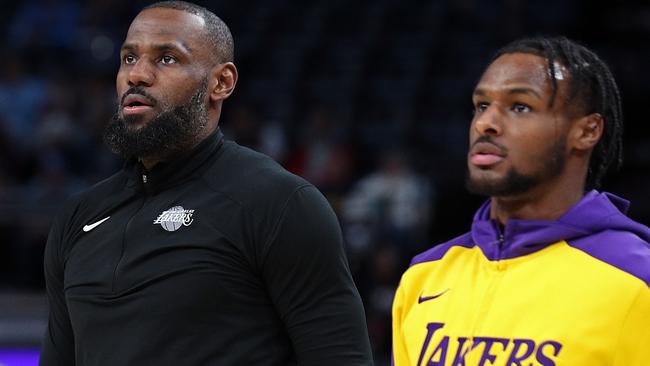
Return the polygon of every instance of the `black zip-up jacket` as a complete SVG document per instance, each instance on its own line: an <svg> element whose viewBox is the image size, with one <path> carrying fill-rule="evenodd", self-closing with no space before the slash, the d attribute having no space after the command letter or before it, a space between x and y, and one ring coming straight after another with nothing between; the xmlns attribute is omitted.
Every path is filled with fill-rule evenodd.
<svg viewBox="0 0 650 366"><path fill-rule="evenodd" d="M145 173L139 163L127 163L122 171L72 198L54 222L46 247L45 271L50 310L48 328L44 339L40 366L111 366L302 365L372 365L363 307L349 271L337 219L324 197L309 183L283 169L270 158L228 141L217 131L190 152Z"/></svg>

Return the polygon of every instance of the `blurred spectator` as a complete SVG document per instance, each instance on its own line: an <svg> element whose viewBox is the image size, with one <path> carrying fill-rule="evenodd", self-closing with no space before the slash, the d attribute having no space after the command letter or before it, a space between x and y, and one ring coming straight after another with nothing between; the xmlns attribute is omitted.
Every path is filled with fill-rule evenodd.
<svg viewBox="0 0 650 366"><path fill-rule="evenodd" d="M67 165L67 160L60 150L51 147L39 151L38 157L37 174L30 181L26 188L26 199L34 203L41 205L58 205L66 199L72 194L77 192L86 185L71 173Z"/></svg>
<svg viewBox="0 0 650 366"><path fill-rule="evenodd" d="M259 151L261 144L260 137L261 123L258 113L257 108L249 105L237 105L228 108L228 119L223 122L221 126L226 137L235 141L239 144Z"/></svg>
<svg viewBox="0 0 650 366"><path fill-rule="evenodd" d="M338 196L351 184L354 159L352 150L348 143L348 129L336 122L326 108L316 104L308 112L307 119L299 136L298 145L288 158L287 165L289 170L306 178L324 192L329 199L336 199L332 196Z"/></svg>
<svg viewBox="0 0 650 366"><path fill-rule="evenodd" d="M46 99L47 81L26 71L21 56L11 53L0 55L0 128L6 135L10 143L23 150L27 150L32 145L34 128L38 116L42 109Z"/></svg>
<svg viewBox="0 0 650 366"><path fill-rule="evenodd" d="M360 179L345 199L342 215L346 229L346 238L353 251L365 252L372 243L387 238L405 250L415 247L426 238L426 228L431 214L432 200L432 189L428 180L412 171L406 158L401 152L392 150L383 155L378 170Z"/></svg>
<svg viewBox="0 0 650 366"><path fill-rule="evenodd" d="M282 124L277 121L272 120L262 125L260 133L260 141L259 150L268 155L277 161L283 163L287 156L287 137Z"/></svg>
<svg viewBox="0 0 650 366"><path fill-rule="evenodd" d="M245 146L252 148L269 156L282 164L286 158L287 150L287 140L283 125L275 121L271 121L263 120L259 108L251 103L246 105L241 105L229 106L227 110L228 114L221 127L226 137L235 141L239 144Z"/></svg>
<svg viewBox="0 0 650 366"><path fill-rule="evenodd" d="M34 133L32 137L37 148L42 148L48 146L63 148L70 145L74 144L79 140L84 138L83 131L76 128L71 114L74 104L74 89L68 88L69 83L51 83L48 91L46 104L42 114L38 120Z"/></svg>

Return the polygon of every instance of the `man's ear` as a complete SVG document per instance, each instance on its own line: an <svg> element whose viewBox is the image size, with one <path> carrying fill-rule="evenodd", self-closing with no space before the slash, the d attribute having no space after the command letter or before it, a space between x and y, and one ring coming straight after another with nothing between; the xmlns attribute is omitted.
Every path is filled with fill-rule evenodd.
<svg viewBox="0 0 650 366"><path fill-rule="evenodd" d="M235 66L231 61L218 65L213 68L211 76L210 89L210 100L213 102L221 101L229 97L234 90L238 77L238 73Z"/></svg>
<svg viewBox="0 0 650 366"><path fill-rule="evenodd" d="M582 151L590 151L598 142L602 136L604 128L604 121L602 117L599 113L593 113L579 118L572 126L570 135L571 139L570 144L574 149Z"/></svg>

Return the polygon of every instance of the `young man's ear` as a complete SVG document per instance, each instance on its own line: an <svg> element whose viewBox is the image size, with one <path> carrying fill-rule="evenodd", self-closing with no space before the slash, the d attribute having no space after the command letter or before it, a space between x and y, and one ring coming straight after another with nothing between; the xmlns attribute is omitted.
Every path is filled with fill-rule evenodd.
<svg viewBox="0 0 650 366"><path fill-rule="evenodd" d="M586 151L591 150L598 142L602 136L604 128L604 121L602 117L599 113L593 113L578 119L571 128L571 145L575 150Z"/></svg>
<svg viewBox="0 0 650 366"><path fill-rule="evenodd" d="M218 65L213 68L209 92L211 101L215 102L223 100L230 96L234 90L238 77L238 73L235 66L231 61Z"/></svg>

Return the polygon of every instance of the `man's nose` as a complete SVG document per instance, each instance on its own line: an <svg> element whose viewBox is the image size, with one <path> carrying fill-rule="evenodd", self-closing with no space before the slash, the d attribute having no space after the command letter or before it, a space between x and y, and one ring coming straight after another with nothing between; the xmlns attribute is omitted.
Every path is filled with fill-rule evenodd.
<svg viewBox="0 0 650 366"><path fill-rule="evenodd" d="M500 135L502 132L502 119L503 117L496 105L490 105L477 116L475 118L474 123L474 127L480 135Z"/></svg>
<svg viewBox="0 0 650 366"><path fill-rule="evenodd" d="M129 70L128 78L128 82L130 86L151 86L155 79L155 73L151 64L146 58L139 58L136 62Z"/></svg>

